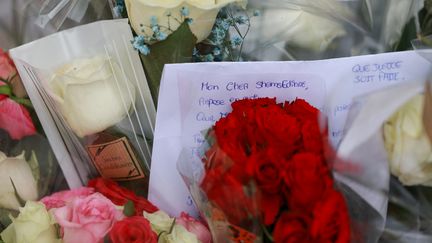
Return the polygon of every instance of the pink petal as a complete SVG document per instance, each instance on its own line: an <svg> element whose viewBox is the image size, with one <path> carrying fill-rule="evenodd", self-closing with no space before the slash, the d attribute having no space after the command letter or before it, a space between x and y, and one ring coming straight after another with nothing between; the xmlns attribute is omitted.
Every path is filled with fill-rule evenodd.
<svg viewBox="0 0 432 243"><path fill-rule="evenodd" d="M0 78L8 80L10 78L14 75L16 74L16 70L11 59L10 58L7 53L3 52L4 51L0 49Z"/></svg>
<svg viewBox="0 0 432 243"><path fill-rule="evenodd" d="M8 98L1 100L0 98L0 129L4 129L10 134L11 138L15 140L19 140L24 137L36 134L36 129L32 121L29 113L24 106L19 104Z"/></svg>

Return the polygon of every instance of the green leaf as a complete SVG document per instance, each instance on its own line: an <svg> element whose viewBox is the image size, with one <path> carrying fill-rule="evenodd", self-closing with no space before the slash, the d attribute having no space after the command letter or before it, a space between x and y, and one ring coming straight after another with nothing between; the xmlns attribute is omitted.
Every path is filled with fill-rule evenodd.
<svg viewBox="0 0 432 243"><path fill-rule="evenodd" d="M432 0L425 0L424 3L424 7L428 12L432 12Z"/></svg>
<svg viewBox="0 0 432 243"><path fill-rule="evenodd" d="M61 234L62 236L61 231L61 226L57 223L54 224L54 225L57 238L57 239L61 239Z"/></svg>
<svg viewBox="0 0 432 243"><path fill-rule="evenodd" d="M104 239L103 243L111 243L111 241L108 233L104 238Z"/></svg>
<svg viewBox="0 0 432 243"><path fill-rule="evenodd" d="M363 2L362 10L366 17L366 21L369 25L370 28L373 28L374 22L373 14L372 9L371 3L370 0L366 0L364 1Z"/></svg>
<svg viewBox="0 0 432 243"><path fill-rule="evenodd" d="M11 177L10 180L13 187L15 196L16 196L16 198L18 201L21 207L25 207L24 206L26 202L27 201L23 200L17 191L16 187Z"/></svg>
<svg viewBox="0 0 432 243"><path fill-rule="evenodd" d="M10 86L8 85L1 85L0 88L0 95L4 95L11 96L12 94L12 90Z"/></svg>
<svg viewBox="0 0 432 243"><path fill-rule="evenodd" d="M157 104L157 99L163 68L165 64L174 63L183 63L191 61L194 47L196 44L197 40L191 31L187 22L183 22L176 31L175 31L165 40L154 44L150 46L150 53L147 55L140 55L142 60L150 90L155 104Z"/></svg>
<svg viewBox="0 0 432 243"><path fill-rule="evenodd" d="M25 106L28 108L33 109L33 106L30 100L25 98L19 98L14 96L10 96L12 100L13 100L17 103Z"/></svg>
<svg viewBox="0 0 432 243"><path fill-rule="evenodd" d="M19 211L9 209L1 208L0 209L0 232L2 232L4 230L12 223L11 216L15 218L16 217L18 216L19 212Z"/></svg>
<svg viewBox="0 0 432 243"><path fill-rule="evenodd" d="M133 202L129 200L128 200L124 206L123 213L125 216L130 217L134 215L135 215L135 207L134 202Z"/></svg>
<svg viewBox="0 0 432 243"><path fill-rule="evenodd" d="M413 17L406 25L403 30L401 37L396 45L394 49L394 51L400 51L411 50L412 48L412 46L411 41L417 37L416 29L415 24L415 20Z"/></svg>

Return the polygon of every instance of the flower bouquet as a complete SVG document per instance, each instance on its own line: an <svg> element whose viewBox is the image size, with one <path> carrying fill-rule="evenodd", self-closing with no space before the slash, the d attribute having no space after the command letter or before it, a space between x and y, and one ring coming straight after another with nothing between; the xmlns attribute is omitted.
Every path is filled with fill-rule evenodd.
<svg viewBox="0 0 432 243"><path fill-rule="evenodd" d="M431 185L430 167L432 150L427 130L430 129L430 124L426 122L431 111L430 102L430 89L425 87L424 82L411 82L371 94L357 99L358 107L350 116L350 122L347 127L347 131L342 141L338 152L340 156L363 168L374 163L376 171L372 175L380 179L371 181L357 180L347 182L347 178L340 179L358 190L359 185L369 187L369 195L374 194L379 197L385 198L376 209L385 220L385 224L381 226L384 232L380 240L384 242L430 242L431 238L430 220L432 219L430 215L432 202L430 201ZM359 156L366 151L370 152L369 156ZM380 114L372 118L370 114ZM397 101L391 97L398 97Z"/></svg>
<svg viewBox="0 0 432 243"><path fill-rule="evenodd" d="M0 230L2 230L11 223L9 215L17 215L19 207L27 200L36 200L52 192L66 188L66 184L62 173L45 136L39 125L30 100L26 97L26 93L23 87L19 76L12 61L9 57L7 53L0 49L0 184L2 185L0 189Z"/></svg>
<svg viewBox="0 0 432 243"><path fill-rule="evenodd" d="M100 176L118 181L123 185L141 195L147 195L151 148L155 111L137 54L126 42L131 36L130 29L123 19L114 21L98 22L57 33L48 37L14 49L10 52L19 66L19 71L24 78L24 83L34 103L39 116L43 117L42 124L55 150L57 158L63 158L62 162L67 169L67 177L69 185L74 188L84 185L92 177ZM64 50L56 53L50 52L51 48ZM56 57L45 59L47 53ZM71 38L76 39L72 44L67 41Z"/></svg>
<svg viewBox="0 0 432 243"><path fill-rule="evenodd" d="M144 198L138 196L131 191L121 187L114 181L100 178L89 181L88 187L82 187L71 190L58 192L43 198L39 201L27 201L24 207L20 207L18 216L12 218L12 224L0 233L2 242L9 243L47 243L62 242L66 243L85 242L109 242L116 243L139 242L168 242L207 243L211 242L210 233L202 223L186 214L182 214L180 218L172 218L149 202Z"/></svg>
<svg viewBox="0 0 432 243"><path fill-rule="evenodd" d="M300 99L294 101L277 104L275 98L242 99L232 103L232 112L218 121L207 133L206 140L201 156L192 158L183 154L178 163L179 170L189 188L197 206L206 219L213 234L215 242L349 242L354 239L349 212L344 196L337 188L337 184L332 175L331 161L327 161L325 139L320 130L319 120L320 112L305 101Z"/></svg>
<svg viewBox="0 0 432 243"><path fill-rule="evenodd" d="M376 53L392 50L407 50L403 39L412 37L403 35L403 30L412 18L417 18L417 13L423 6L423 0L410 1L405 0L394 3L390 1L375 3L366 0L356 1L318 0L314 1L282 0L261 1L257 0L193 1L182 0L167 2L147 0L107 0L111 3L114 17L127 17L134 32L134 39L130 41L140 55L153 98L156 104L164 64L192 62L278 60L307 60ZM409 28L416 29L411 24Z"/></svg>

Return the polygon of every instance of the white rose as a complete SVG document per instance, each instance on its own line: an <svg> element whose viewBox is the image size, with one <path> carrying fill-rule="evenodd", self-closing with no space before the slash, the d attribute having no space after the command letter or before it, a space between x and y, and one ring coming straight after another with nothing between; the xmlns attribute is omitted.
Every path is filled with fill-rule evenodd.
<svg viewBox="0 0 432 243"><path fill-rule="evenodd" d="M346 35L346 31L341 24L327 17L305 11L299 8L280 7L282 8L269 8L262 11L261 16L251 18L251 29L246 39L246 45L253 45L258 43L258 46L246 48L261 48L262 45L267 45L281 42L285 42L293 46L311 50L317 52L321 52L327 49L330 43L337 38ZM345 8L339 3L335 1L331 8L349 15L349 10Z"/></svg>
<svg viewBox="0 0 432 243"><path fill-rule="evenodd" d="M87 59L79 59L63 66L57 70L49 84L51 93L57 102L64 117L71 128L78 136L82 137L100 132L116 124L126 117L133 102L135 102L135 87L127 78L125 79L122 71L115 62L104 57L96 57Z"/></svg>
<svg viewBox="0 0 432 243"><path fill-rule="evenodd" d="M189 8L189 14L187 17L192 19L190 26L191 31L196 37L198 42L200 42L208 37L211 32L213 26L217 15L220 9L230 3L238 2L244 6L247 4L247 0L125 0L126 7L128 12L128 17L135 32L140 35L149 36L153 35L153 31L150 29L152 16L156 17L159 26L170 27L171 30L175 30L182 24L177 21L184 18L180 12L183 7ZM168 14L172 15L168 19Z"/></svg>
<svg viewBox="0 0 432 243"><path fill-rule="evenodd" d="M161 211L156 212L151 214L144 212L144 216L150 223L153 231L157 233L158 235L161 234L160 239L159 237L159 242L164 243L200 243L196 235L190 232L183 226L179 224L175 224L170 234L168 234L171 228L174 221L174 218L169 217L165 212ZM162 234L162 232L166 232Z"/></svg>
<svg viewBox="0 0 432 243"><path fill-rule="evenodd" d="M419 185L432 186L432 148L424 129L422 118L424 102L424 95L418 95L413 98L398 110L384 125L384 134L385 146L388 153L391 173L397 177L405 185Z"/></svg>
<svg viewBox="0 0 432 243"><path fill-rule="evenodd" d="M8 158L4 153L0 151L0 207L3 208L18 210L20 205L16 197L14 189L11 180L12 180L16 188L18 195L24 200L37 200L38 196L37 183L33 176L32 171L29 165L26 161L24 157L24 153L16 157L12 158Z"/></svg>
<svg viewBox="0 0 432 243"><path fill-rule="evenodd" d="M169 231L170 228L173 223L174 218L169 217L169 215L164 212L160 210L159 211L152 213L151 214L144 211L143 213L144 217L151 223L152 230L159 234L164 231Z"/></svg>
<svg viewBox="0 0 432 243"><path fill-rule="evenodd" d="M43 203L37 202L28 201L24 207L19 209L20 213L17 218L12 220L12 224L7 227L1 234L2 240L6 243L59 243L62 241L57 238L56 229L54 225L55 223L54 219L47 211Z"/></svg>
<svg viewBox="0 0 432 243"><path fill-rule="evenodd" d="M178 224L176 224L170 234L162 234L160 238L160 242L163 243L197 243L201 242L197 239L197 236L193 234L188 231L182 226Z"/></svg>

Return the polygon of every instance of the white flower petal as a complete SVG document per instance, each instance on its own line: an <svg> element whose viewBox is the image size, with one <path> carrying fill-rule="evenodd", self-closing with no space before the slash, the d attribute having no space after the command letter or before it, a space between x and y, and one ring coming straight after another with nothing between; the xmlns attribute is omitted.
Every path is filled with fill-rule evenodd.
<svg viewBox="0 0 432 243"><path fill-rule="evenodd" d="M13 158L6 158L4 153L0 152L0 173L0 207L17 210L20 206L18 201L15 195L13 186L10 180L12 179L18 193L23 200L37 200L38 194L37 183L33 176L31 169L29 165L25 160L23 154L17 157Z"/></svg>
<svg viewBox="0 0 432 243"><path fill-rule="evenodd" d="M71 128L78 136L82 137L100 132L116 124L126 117L135 99L135 87L129 80L125 80L119 67L113 62L113 67L111 67L109 60L101 57L97 57L89 59L80 59L75 61L60 68L51 82L51 90L58 99L61 112Z"/></svg>

